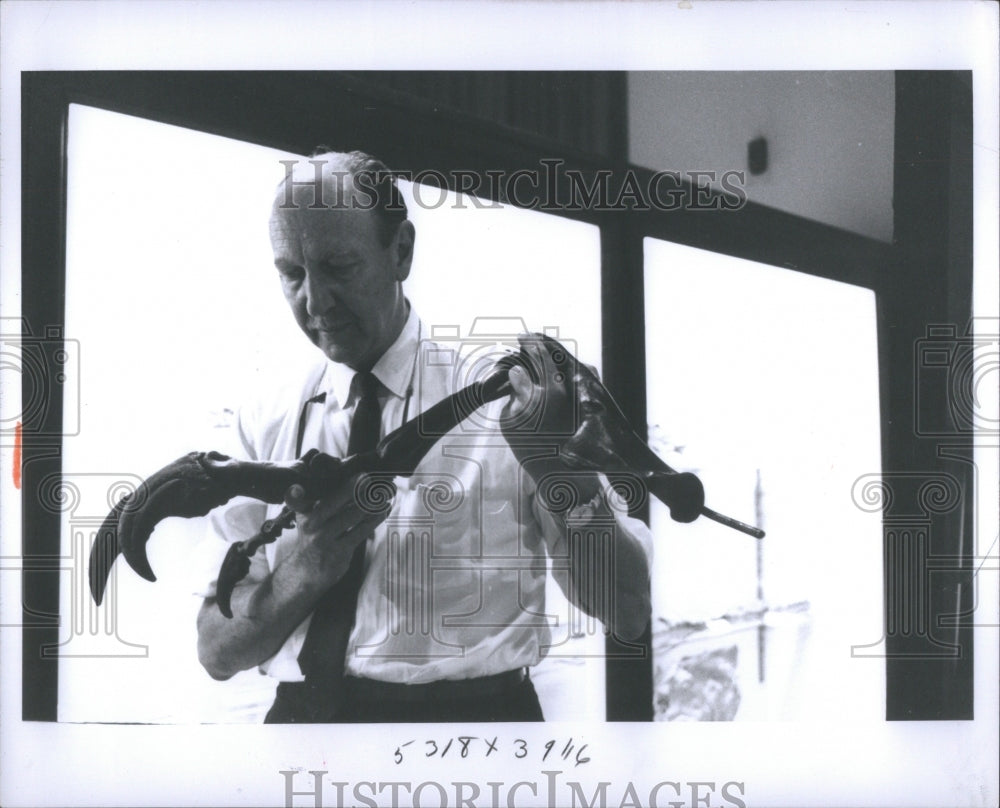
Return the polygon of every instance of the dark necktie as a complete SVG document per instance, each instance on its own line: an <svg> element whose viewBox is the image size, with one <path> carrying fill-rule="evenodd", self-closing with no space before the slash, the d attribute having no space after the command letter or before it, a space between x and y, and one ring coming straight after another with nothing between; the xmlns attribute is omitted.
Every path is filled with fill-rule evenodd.
<svg viewBox="0 0 1000 808"><path fill-rule="evenodd" d="M349 636L354 623L358 595L364 576L364 563L367 541L362 541L355 550L347 572L320 600L315 610L298 660L305 676L310 699L314 701L313 720L319 722L335 721L343 696L342 680ZM347 456L373 450L376 446L380 436L381 410L378 398L380 383L371 372L356 374L353 383L358 399L352 420Z"/></svg>

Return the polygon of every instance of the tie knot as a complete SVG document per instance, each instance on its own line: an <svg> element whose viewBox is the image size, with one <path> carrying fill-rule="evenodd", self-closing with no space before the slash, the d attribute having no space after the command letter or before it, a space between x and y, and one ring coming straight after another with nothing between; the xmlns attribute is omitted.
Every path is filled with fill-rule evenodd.
<svg viewBox="0 0 1000 808"><path fill-rule="evenodd" d="M355 377L355 388L358 395L359 399L371 399L376 397L379 389L380 383L377 377L372 372L358 372Z"/></svg>

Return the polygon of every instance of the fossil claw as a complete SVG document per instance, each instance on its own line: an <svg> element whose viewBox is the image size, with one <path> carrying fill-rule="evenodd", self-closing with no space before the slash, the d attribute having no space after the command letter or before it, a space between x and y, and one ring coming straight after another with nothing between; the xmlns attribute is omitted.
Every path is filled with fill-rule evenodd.
<svg viewBox="0 0 1000 808"><path fill-rule="evenodd" d="M91 550L89 561L89 582L91 591L95 601L99 606L102 602L110 571L120 550L118 538L118 524L126 504L132 495L122 498L108 515L102 524Z"/></svg>
<svg viewBox="0 0 1000 808"><path fill-rule="evenodd" d="M543 351L547 353L552 365L560 371L561 393L576 404L574 431L559 447L560 460L568 467L605 473L626 472L637 474L644 480L650 492L669 507L672 519L679 522L692 522L702 514L705 502L704 489L698 477L690 473L677 473L660 459L630 427L626 418L611 395L590 367L580 362L555 339L541 334L535 334L521 339L522 355L530 360L525 366L544 365Z"/></svg>
<svg viewBox="0 0 1000 808"><path fill-rule="evenodd" d="M247 552L247 542L242 542L231 543L218 573L216 592L216 603L221 613L228 618L232 618L231 596L236 586L250 571L252 553Z"/></svg>
<svg viewBox="0 0 1000 808"><path fill-rule="evenodd" d="M120 552L132 568L146 580L156 581L146 554L146 545L157 524L168 517L201 517L238 495L248 495L269 502L280 502L288 487L302 478L303 464L297 461L289 464L263 464L238 461L216 452L193 452L179 458L153 474L134 492L116 505L106 518L91 552L89 570L91 592L97 604L102 601L110 571L117 556ZM269 466L268 472L261 474L261 466Z"/></svg>
<svg viewBox="0 0 1000 808"><path fill-rule="evenodd" d="M559 456L566 467L605 473L628 472L640 475L650 491L670 508L673 520L689 523L702 515L759 538L764 532L705 508L703 485L693 473L678 473L664 463L630 428L626 418L598 377L554 339L537 333L520 339L521 350L499 361L490 377L474 383L439 402L382 439L376 450L341 460L312 450L300 460L282 463L239 461L215 452L187 454L153 474L133 494L119 502L108 515L90 552L89 577L93 598L100 604L114 560L120 552L138 574L150 581L156 580L146 554L146 545L157 524L166 517L202 517L239 494L273 504L281 503L288 488L298 483L317 499L360 472L409 476L438 439L486 403L511 394L508 372L516 364L524 367L535 384L541 383L546 365L554 365L553 382L562 399L575 403L575 420L559 447ZM222 612L231 617L231 596L235 586L247 575L254 552L273 539L292 521L295 514L286 508L278 519L269 521L255 538L230 546L218 578L217 601Z"/></svg>

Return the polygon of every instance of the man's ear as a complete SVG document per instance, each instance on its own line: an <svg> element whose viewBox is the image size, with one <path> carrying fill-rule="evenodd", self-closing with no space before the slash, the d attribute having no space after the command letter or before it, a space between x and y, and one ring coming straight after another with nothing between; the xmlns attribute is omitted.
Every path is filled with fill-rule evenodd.
<svg viewBox="0 0 1000 808"><path fill-rule="evenodd" d="M393 241L392 248L395 259L395 272L397 281L402 282L408 277L411 268L415 241L415 228L410 220L404 220L398 227Z"/></svg>

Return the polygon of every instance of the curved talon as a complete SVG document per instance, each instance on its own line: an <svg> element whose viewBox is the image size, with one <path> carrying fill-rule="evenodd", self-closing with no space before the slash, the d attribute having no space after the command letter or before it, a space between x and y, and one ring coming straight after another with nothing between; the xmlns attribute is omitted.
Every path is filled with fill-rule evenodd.
<svg viewBox="0 0 1000 808"><path fill-rule="evenodd" d="M217 452L192 452L174 461L148 477L137 490L117 504L106 518L91 551L89 566L89 583L94 600L101 604L112 566L119 552L139 575L150 581L156 580L146 553L146 545L157 524L165 518L176 516L188 518L207 515L210 511L241 494L273 503L281 502L288 486L306 480L306 464L302 461L282 464L239 461Z"/></svg>
<svg viewBox="0 0 1000 808"><path fill-rule="evenodd" d="M100 528L90 553L89 562L89 582L91 591L95 601L99 606L102 602L111 569L120 551L118 532L118 524L125 507L132 494L121 499L105 519Z"/></svg>
<svg viewBox="0 0 1000 808"><path fill-rule="evenodd" d="M265 520L259 532L251 539L231 544L222 563L216 584L216 601L221 613L228 618L232 618L231 598L236 586L249 572L252 557L263 546L276 540L284 529L294 526L295 512L286 506L276 518Z"/></svg>
<svg viewBox="0 0 1000 808"><path fill-rule="evenodd" d="M231 597L236 585L249 573L252 557L255 551L249 551L247 545L252 542L234 542L229 548L220 568L217 583L216 602L221 613L228 618L232 618Z"/></svg>

